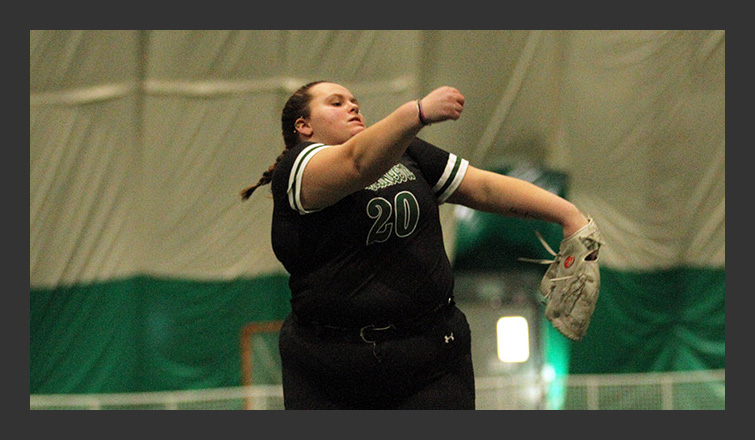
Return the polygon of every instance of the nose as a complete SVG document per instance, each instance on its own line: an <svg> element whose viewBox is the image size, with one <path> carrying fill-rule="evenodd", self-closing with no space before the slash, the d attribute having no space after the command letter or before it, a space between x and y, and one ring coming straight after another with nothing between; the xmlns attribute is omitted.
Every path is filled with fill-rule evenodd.
<svg viewBox="0 0 755 440"><path fill-rule="evenodd" d="M350 112L359 113L359 105L356 103L352 102L351 104L351 108L349 110Z"/></svg>

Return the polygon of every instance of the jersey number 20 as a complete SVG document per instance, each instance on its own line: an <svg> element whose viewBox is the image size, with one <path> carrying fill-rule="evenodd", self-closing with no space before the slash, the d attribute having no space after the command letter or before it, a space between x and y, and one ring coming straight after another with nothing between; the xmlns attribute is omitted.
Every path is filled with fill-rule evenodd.
<svg viewBox="0 0 755 440"><path fill-rule="evenodd" d="M377 197L370 200L367 205L367 215L371 218L375 220L369 232L366 245L387 241L393 233L400 238L406 237L413 233L418 223L420 213L419 209L419 205L414 195L408 191L403 191L396 194L394 198L393 204L383 197Z"/></svg>

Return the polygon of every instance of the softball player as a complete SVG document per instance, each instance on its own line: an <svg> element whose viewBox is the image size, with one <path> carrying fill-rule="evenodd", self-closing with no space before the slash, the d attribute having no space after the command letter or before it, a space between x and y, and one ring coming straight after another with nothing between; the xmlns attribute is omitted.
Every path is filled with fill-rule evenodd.
<svg viewBox="0 0 755 440"><path fill-rule="evenodd" d="M568 202L529 183L473 168L467 161L416 137L427 124L460 118L465 99L458 90L442 86L420 100L409 102L367 129L356 98L344 86L320 80L303 86L288 99L282 113L282 130L286 148L258 182L241 193L246 200L258 186L270 183L273 196L272 244L274 252L289 273L292 311L282 326L279 341L285 409L474 409L475 393L469 324L453 300L454 277L444 246L438 206L448 201L496 213L559 221L567 231L585 225L586 219Z"/></svg>

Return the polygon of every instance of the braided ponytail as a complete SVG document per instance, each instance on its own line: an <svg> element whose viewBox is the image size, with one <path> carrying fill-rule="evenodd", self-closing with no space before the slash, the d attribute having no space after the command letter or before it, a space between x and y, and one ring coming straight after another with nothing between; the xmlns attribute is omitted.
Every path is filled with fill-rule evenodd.
<svg viewBox="0 0 755 440"><path fill-rule="evenodd" d="M259 179L257 183L242 190L241 195L242 201L249 199L256 189L259 187L270 183L272 179L272 175L277 165L289 149L287 146L283 151L277 158L273 164L265 171Z"/></svg>
<svg viewBox="0 0 755 440"><path fill-rule="evenodd" d="M295 127L296 120L301 117L309 118L309 105L312 97L309 93L309 89L313 86L326 81L319 80L305 84L293 93L289 98L283 108L281 119L281 126L285 147L283 151L277 158L273 164L262 174L257 183L242 190L241 195L242 201L248 200L257 188L270 183L272 179L272 175L278 164L288 151L300 142L299 135Z"/></svg>

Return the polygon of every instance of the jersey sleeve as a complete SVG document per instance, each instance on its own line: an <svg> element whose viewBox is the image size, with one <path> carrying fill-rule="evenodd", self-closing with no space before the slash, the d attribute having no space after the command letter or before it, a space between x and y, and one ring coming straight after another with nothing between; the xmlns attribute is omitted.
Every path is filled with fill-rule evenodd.
<svg viewBox="0 0 755 440"><path fill-rule="evenodd" d="M286 186L286 193L289 207L300 214L307 214L319 211L319 209L315 210L308 210L303 207L301 200L301 193L302 177L305 169L309 161L315 154L330 146L319 143L314 143L308 145L296 147L296 151L292 151L293 155L292 160L287 161L283 166L290 167Z"/></svg>
<svg viewBox="0 0 755 440"><path fill-rule="evenodd" d="M408 147L407 152L414 160L422 171L436 196L438 204L444 203L456 190L463 179L469 164L467 160L437 147L419 138L415 138Z"/></svg>

